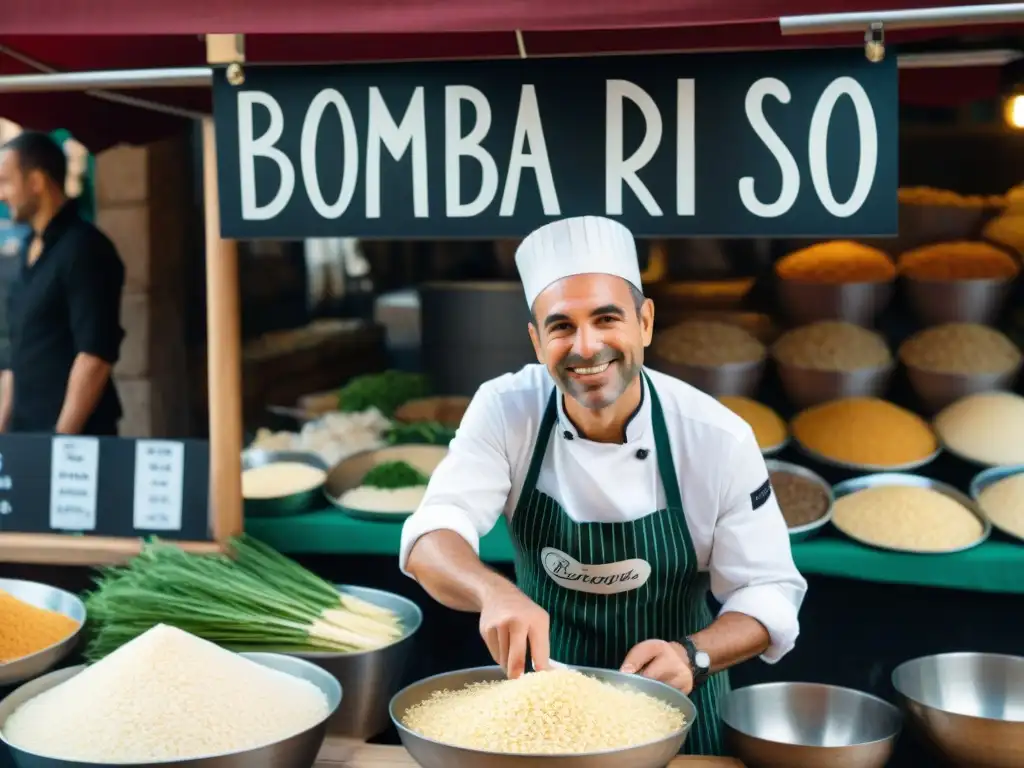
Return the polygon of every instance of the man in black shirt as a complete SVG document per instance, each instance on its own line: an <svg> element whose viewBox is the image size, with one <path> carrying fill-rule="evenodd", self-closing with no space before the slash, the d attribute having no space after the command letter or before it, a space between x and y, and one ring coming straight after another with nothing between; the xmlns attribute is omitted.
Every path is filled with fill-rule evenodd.
<svg viewBox="0 0 1024 768"><path fill-rule="evenodd" d="M124 335L119 321L125 268L110 239L78 215L76 204L65 197L66 159L62 149L46 133L24 132L0 148L0 200L6 203L14 220L31 226L32 232L21 251L19 272L10 286L7 311L10 334L10 358L3 367L0 401L0 431L98 435L116 435L122 409L111 376Z"/></svg>

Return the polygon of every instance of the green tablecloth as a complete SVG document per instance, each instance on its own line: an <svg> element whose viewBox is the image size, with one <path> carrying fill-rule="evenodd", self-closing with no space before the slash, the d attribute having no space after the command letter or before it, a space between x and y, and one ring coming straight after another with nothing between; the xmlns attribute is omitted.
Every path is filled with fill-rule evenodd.
<svg viewBox="0 0 1024 768"><path fill-rule="evenodd" d="M800 572L888 583L897 583L992 592L1024 594L1024 545L995 538L970 551L951 555L918 555L891 553L867 548L832 534L824 534L793 546L794 557ZM402 523L380 523L355 520L335 509L301 516L247 520L247 531L285 554L335 554L396 556L399 548ZM481 557L487 562L512 562L513 548L503 519L481 542Z"/></svg>

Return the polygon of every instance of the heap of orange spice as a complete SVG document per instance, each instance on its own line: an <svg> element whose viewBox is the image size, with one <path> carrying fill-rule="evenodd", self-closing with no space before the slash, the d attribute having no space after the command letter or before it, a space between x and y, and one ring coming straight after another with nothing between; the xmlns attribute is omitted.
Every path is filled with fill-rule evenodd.
<svg viewBox="0 0 1024 768"><path fill-rule="evenodd" d="M777 276L784 280L815 283L866 283L889 282L896 278L896 267L883 251L854 241L831 241L817 244L789 254L777 262L775 268Z"/></svg>
<svg viewBox="0 0 1024 768"><path fill-rule="evenodd" d="M978 241L954 241L924 246L904 253L900 256L898 264L900 274L910 279L936 281L1007 279L1015 277L1021 269L1013 257L1004 251L987 243Z"/></svg>
<svg viewBox="0 0 1024 768"><path fill-rule="evenodd" d="M894 467L925 460L938 449L938 441L929 424L919 416L890 402L876 398L855 397L836 400L808 408L796 416L791 423L791 430L794 437L802 446L829 459L861 466Z"/></svg>
<svg viewBox="0 0 1024 768"><path fill-rule="evenodd" d="M0 589L0 662L9 662L41 651L71 636L80 627L78 622L62 614L30 605Z"/></svg>

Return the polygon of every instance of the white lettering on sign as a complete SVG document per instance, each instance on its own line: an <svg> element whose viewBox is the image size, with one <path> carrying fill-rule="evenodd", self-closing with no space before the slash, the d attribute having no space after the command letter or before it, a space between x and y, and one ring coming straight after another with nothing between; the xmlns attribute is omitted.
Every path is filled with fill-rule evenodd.
<svg viewBox="0 0 1024 768"><path fill-rule="evenodd" d="M564 552L552 547L545 547L541 553L541 561L547 575L556 583L566 588L594 594L615 594L636 589L644 585L650 577L651 567L647 561L640 559L632 559L614 563L592 565L582 564Z"/></svg>
<svg viewBox="0 0 1024 768"><path fill-rule="evenodd" d="M151 531L178 531L182 530L184 467L184 444L175 441L140 440L136 442L135 461L133 526L136 530Z"/></svg>
<svg viewBox="0 0 1024 768"><path fill-rule="evenodd" d="M817 100L810 124L808 142L809 167L813 186L821 205L836 218L847 218L859 211L869 196L877 169L878 155L877 125L869 97L860 84L852 78L844 76L833 80ZM739 179L739 195L743 204L752 214L765 218L773 218L786 214L797 201L801 183L800 172L792 153L768 122L763 109L765 97L771 96L784 105L791 101L791 93L786 84L775 78L762 78L753 84L746 94L745 111L749 124L774 157L780 168L782 182L778 197L771 203L763 203L755 193L755 179L749 176ZM859 138L859 160L856 180L849 199L844 203L839 203L832 193L827 162L827 139L832 115L839 98L845 95L851 99L856 112Z"/></svg>
<svg viewBox="0 0 1024 768"><path fill-rule="evenodd" d="M306 192L312 206L325 219L335 219L344 214L353 199L359 172L359 148L355 122L350 109L343 95L335 89L324 89L312 100L304 119L300 140L300 162ZM343 168L340 190L334 203L328 204L323 196L317 169L317 144L320 125L327 107L334 105L341 122L342 133Z"/></svg>
<svg viewBox="0 0 1024 768"><path fill-rule="evenodd" d="M95 437L53 437L52 444L49 525L52 530L81 531L95 530L97 517L97 487L100 443Z"/></svg>
<svg viewBox="0 0 1024 768"><path fill-rule="evenodd" d="M366 181L366 218L379 218L381 206L381 145L386 147L393 159L400 160L411 146L412 162L412 184L414 217L427 218L429 213L425 102L423 86L416 88L400 124L396 124L378 87L371 87L369 91L369 110L367 140Z"/></svg>
<svg viewBox="0 0 1024 768"><path fill-rule="evenodd" d="M495 160L481 144L490 129L492 118L491 107L484 93L473 86L447 86L445 90L445 168L446 212L448 217L471 217L480 214L492 203L498 187L498 172ZM461 172L461 162L464 157L475 159L480 166L482 178L481 187L475 199L468 203L462 203ZM463 136L461 130L463 102L469 102L474 109L475 119L469 133Z"/></svg>
<svg viewBox="0 0 1024 768"><path fill-rule="evenodd" d="M851 77L840 77L833 81L824 91L818 101L811 119L808 144L811 177L817 196L827 211L838 218L846 218L854 214L863 206L870 192L877 168L878 142L877 128L874 113L869 98L861 85ZM844 95L848 96L853 104L857 118L859 145L859 161L855 184L849 199L844 203L837 202L832 192L829 177L827 158L827 141L832 113L839 98Z"/></svg>
<svg viewBox="0 0 1024 768"><path fill-rule="evenodd" d="M268 93L257 91L239 91L238 96L239 166L241 190L242 216L248 220L269 220L280 214L290 200L295 188L295 170L290 160L276 145L283 133L285 125L283 112L277 100ZM277 192L271 201L262 207L257 204L256 194L255 159L261 156L276 163L281 175L281 182ZM257 104L263 107L269 115L269 125L265 133L257 139L254 135L254 109Z"/></svg>
<svg viewBox="0 0 1024 768"><path fill-rule="evenodd" d="M548 216L560 216L560 207L547 149L535 86L523 84L521 92L512 145L512 150L498 215L508 217L514 215L522 172L526 167L534 170L544 213ZM527 141L531 151L526 151Z"/></svg>

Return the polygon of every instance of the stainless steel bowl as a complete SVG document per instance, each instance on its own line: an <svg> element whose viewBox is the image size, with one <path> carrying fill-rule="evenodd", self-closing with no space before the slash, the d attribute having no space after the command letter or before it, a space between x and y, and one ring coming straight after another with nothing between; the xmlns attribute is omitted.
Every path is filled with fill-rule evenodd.
<svg viewBox="0 0 1024 768"><path fill-rule="evenodd" d="M647 356L647 363L651 369L661 372L679 379L715 397L732 396L755 397L765 370L765 359L712 366L694 365L671 362L651 352Z"/></svg>
<svg viewBox="0 0 1024 768"><path fill-rule="evenodd" d="M833 400L854 397L883 397L896 364L892 363L883 366L847 371L818 370L786 364L776 360L776 365L783 388L788 398L795 407L802 409Z"/></svg>
<svg viewBox="0 0 1024 768"><path fill-rule="evenodd" d="M902 283L910 304L917 319L925 326L949 323L974 323L990 326L996 321L1013 287L1014 278L966 280L925 280L903 277Z"/></svg>
<svg viewBox="0 0 1024 768"><path fill-rule="evenodd" d="M979 510L988 517L987 513L980 501L980 496L986 489L1004 479L1024 473L1024 465L990 468L979 473L973 478L969 488L969 494L978 506ZM997 523L990 520L993 527L1004 535L1024 543L1024 536L1010 531Z"/></svg>
<svg viewBox="0 0 1024 768"><path fill-rule="evenodd" d="M962 397L989 391L1011 390L1021 370L1020 364L1011 370L1000 373L983 373L961 374L945 373L926 370L904 363L911 386L920 401L929 412L936 413Z"/></svg>
<svg viewBox="0 0 1024 768"><path fill-rule="evenodd" d="M913 726L953 764L978 768L1019 768L1024 765L1024 658L1004 655L973 653L951 653L915 659L901 665L892 673L892 681Z"/></svg>
<svg viewBox="0 0 1024 768"><path fill-rule="evenodd" d="M828 506L824 515L820 518L804 525L788 529L791 543L795 543L810 538L831 521L833 514L834 497L832 487L826 480L816 473L799 465L782 461L769 459L765 462L769 473L779 472L792 474L808 480L819 486L825 493L828 500Z"/></svg>
<svg viewBox="0 0 1024 768"><path fill-rule="evenodd" d="M902 718L898 708L872 695L847 688L819 684L782 682L756 685L731 691L722 703L721 712L729 751L749 768L882 768L890 758L902 725Z"/></svg>
<svg viewBox="0 0 1024 768"><path fill-rule="evenodd" d="M686 718L684 728L658 741L626 749L591 753L547 755L527 754L502 754L451 746L419 735L404 726L401 718L409 708L427 699L436 691L460 689L471 683L505 680L505 673L498 667L483 667L442 674L428 678L405 688L392 699L390 712L403 744L417 764L425 768L587 768L663 768L677 755L697 717L696 708L686 696L676 689L655 681L610 670L579 667L575 669L607 682L629 686L680 709Z"/></svg>
<svg viewBox="0 0 1024 768"><path fill-rule="evenodd" d="M322 505L323 482L311 489L277 498L257 499L244 499L244 515L256 517L287 516L313 511ZM276 463L289 462L300 463L324 471L325 478L330 466L317 454L303 451L268 451L260 449L250 449L242 453L242 471Z"/></svg>
<svg viewBox="0 0 1024 768"><path fill-rule="evenodd" d="M857 464L832 458L807 447L796 438L794 438L795 443L807 457L822 464L838 468L860 472L878 473L903 472L914 470L928 465L938 457L942 450L941 446L932 453L919 460L891 466L868 464Z"/></svg>
<svg viewBox="0 0 1024 768"><path fill-rule="evenodd" d="M769 457L777 454L784 450L791 443L791 437L787 434L784 440L776 445L761 448L761 452L764 457Z"/></svg>
<svg viewBox="0 0 1024 768"><path fill-rule="evenodd" d="M167 768L172 765L187 768L313 768L325 737L327 724L326 720L287 739L248 750L193 759L138 763L117 763L119 768ZM297 658L272 653L242 653L240 655L266 667L303 679L317 686L326 695L331 715L336 710L342 700L342 687L331 675L315 665ZM18 706L40 694L65 682L86 668L82 665L56 671L19 687L0 703L0 729L7 718ZM110 764L98 764L46 757L25 751L10 743L0 730L0 742L8 747L16 768L107 768Z"/></svg>
<svg viewBox="0 0 1024 768"><path fill-rule="evenodd" d="M841 320L865 327L871 327L877 317L890 303L894 292L894 281L861 283L815 283L778 279L777 283L780 301L784 310L794 324L801 325L823 320Z"/></svg>
<svg viewBox="0 0 1024 768"><path fill-rule="evenodd" d="M332 735L366 740L378 734L387 728L389 721L388 709L391 698L399 689L414 647L414 637L422 626L423 616L421 609L411 600L385 591L362 587L339 585L339 590L378 606L392 610L400 617L404 631L402 638L381 649L347 654L320 652L306 652L289 654L317 665L338 679L345 693L344 700L328 723L328 733Z"/></svg>
<svg viewBox="0 0 1024 768"><path fill-rule="evenodd" d="M10 579L0 579L0 590L32 606L60 613L78 622L78 628L67 638L28 656L5 663L0 662L0 688L18 684L46 673L67 657L75 648L86 619L86 609L83 602L77 596L55 587L35 582Z"/></svg>
<svg viewBox="0 0 1024 768"><path fill-rule="evenodd" d="M345 505L341 500L345 493L360 486L367 473L375 467L388 462L399 461L405 462L429 477L448 453L448 447L428 444L404 444L362 451L346 458L330 470L323 493L329 503L352 517L377 522L401 522L413 513L415 509L392 512L384 512L352 508Z"/></svg>
<svg viewBox="0 0 1024 768"><path fill-rule="evenodd" d="M833 525L847 537L865 546L889 551L939 555L965 551L978 546L986 541L991 534L992 525L974 501L968 496L952 486L923 476L897 473L883 473L854 478L838 484L832 488L836 502L845 496L868 488L885 487L917 487L930 489L950 498L964 507L977 518L982 525L982 533L977 540L965 546L947 550L919 550L895 548L874 543L860 538L842 529L833 518Z"/></svg>

